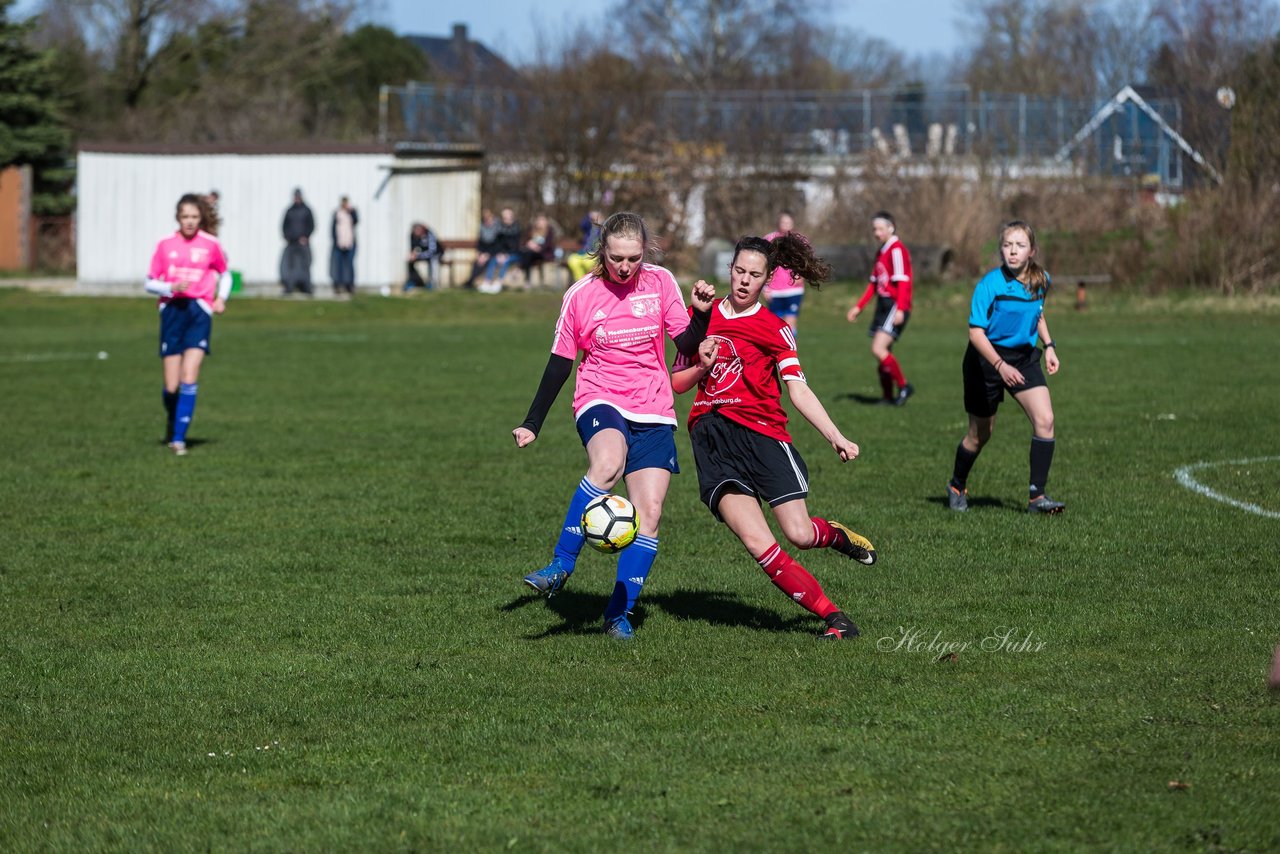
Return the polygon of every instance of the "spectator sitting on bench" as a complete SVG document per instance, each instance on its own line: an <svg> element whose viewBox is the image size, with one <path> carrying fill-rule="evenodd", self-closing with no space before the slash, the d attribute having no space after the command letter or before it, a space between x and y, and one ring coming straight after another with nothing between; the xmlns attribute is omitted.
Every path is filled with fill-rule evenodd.
<svg viewBox="0 0 1280 854"><path fill-rule="evenodd" d="M486 265L484 281L476 287L481 293L495 294L502 290L502 281L508 270L518 259L521 245L521 228L512 209L508 207L502 209L492 253Z"/></svg>
<svg viewBox="0 0 1280 854"><path fill-rule="evenodd" d="M463 287L472 288L476 287L476 280L488 266L496 251L498 228L497 219L491 210L486 208L482 212L481 220L476 243L476 255L471 274Z"/></svg>
<svg viewBox="0 0 1280 854"><path fill-rule="evenodd" d="M601 222L601 215L599 211L593 209L585 216L580 225L582 232L582 243L579 250L567 256L565 263L570 272L571 283L578 281L591 272L596 262L595 256L600 238Z"/></svg>
<svg viewBox="0 0 1280 854"><path fill-rule="evenodd" d="M444 251L435 234L423 223L415 222L412 227L409 242L410 247L407 259L407 271L408 277L402 290L407 293L416 288L427 290L433 289L439 278L439 268ZM424 281L416 266L420 262L426 262L428 275Z"/></svg>
<svg viewBox="0 0 1280 854"><path fill-rule="evenodd" d="M519 265L524 274L526 286L531 283L531 273L533 268L555 260L557 252L556 234L546 214L537 214L525 240L519 255Z"/></svg>

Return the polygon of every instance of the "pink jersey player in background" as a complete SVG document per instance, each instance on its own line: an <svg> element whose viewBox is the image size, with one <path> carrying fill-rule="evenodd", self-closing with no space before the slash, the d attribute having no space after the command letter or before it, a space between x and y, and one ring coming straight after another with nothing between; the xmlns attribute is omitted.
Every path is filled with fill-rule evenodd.
<svg viewBox="0 0 1280 854"><path fill-rule="evenodd" d="M759 504L767 502L787 539L797 549L829 548L868 566L876 562L874 546L865 538L831 519L809 515L805 499L809 493L808 468L791 440L779 382L786 387L792 405L822 435L843 462L857 458L860 448L841 433L809 386L797 355L794 333L782 319L759 303L760 293L771 272L783 265L803 275L814 288L832 271L798 234L769 240L747 236L738 242L729 270L731 283L728 296L714 304L707 334L696 358L678 357L672 382L676 392L699 388L689 416L689 432L698 474L701 498L715 517L731 529L773 584L798 605L823 619L827 625L818 637L825 640L852 639L858 635L856 624L827 597L817 578L779 546Z"/></svg>
<svg viewBox="0 0 1280 854"><path fill-rule="evenodd" d="M774 269L763 291L763 300L772 312L784 320L794 332L797 328L798 316L805 293L806 282L803 276L788 268L779 266ZM775 230L764 236L764 240L773 241L794 231L794 218L789 211L784 210L779 214Z"/></svg>
<svg viewBox="0 0 1280 854"><path fill-rule="evenodd" d="M163 368L163 399L167 418L165 442L179 457L187 453L186 436L195 409L199 372L205 355L210 353L211 315L224 312L232 282L219 240L206 230L209 214L204 199L194 194L185 194L178 202L176 216L179 228L176 233L160 240L152 257L145 289L159 296L160 328L160 352Z"/></svg>
<svg viewBox="0 0 1280 854"><path fill-rule="evenodd" d="M581 523L584 507L625 478L628 496L639 512L639 532L633 543L619 555L615 584L604 614L604 631L611 637L627 641L635 635L629 617L657 555L660 516L672 474L678 472L674 434L677 422L669 372L665 365L665 339L670 336L680 352L693 357L705 333L715 289L703 282L694 287L692 318L676 281L668 269L643 262L651 244L646 225L638 214L624 212L611 215L603 224L595 269L565 292L548 363L525 421L512 431L517 447L523 448L534 442L550 409L580 353L573 400L574 420L588 456L588 470L573 492L549 565L524 577L524 582L549 597L560 591L573 572L584 541Z"/></svg>

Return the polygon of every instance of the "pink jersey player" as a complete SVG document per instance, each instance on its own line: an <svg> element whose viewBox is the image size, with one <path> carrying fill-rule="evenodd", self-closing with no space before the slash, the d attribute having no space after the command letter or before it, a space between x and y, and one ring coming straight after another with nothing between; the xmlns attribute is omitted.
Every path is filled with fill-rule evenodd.
<svg viewBox="0 0 1280 854"><path fill-rule="evenodd" d="M524 423L512 431L517 447L524 448L535 440L555 398L573 370L574 359L581 353L573 402L575 424L588 456L589 468L572 495L549 565L524 577L524 583L549 597L561 590L575 568L584 541L583 514L587 505L610 492L624 477L628 496L638 512L638 535L619 556L615 584L604 613L604 631L611 637L624 641L635 636L629 616L657 555L658 527L671 475L679 470L674 439L676 421L670 377L665 367L665 339L671 337L682 354L694 356L706 330L714 289L704 282L694 287L692 316L687 312L679 289L669 270L643 262L650 243L644 220L634 213L616 213L603 222L595 269L570 288L564 297L548 363Z"/></svg>
<svg viewBox="0 0 1280 854"><path fill-rule="evenodd" d="M164 387L163 400L166 413L165 443L180 457L187 454L186 434L194 414L200 368L210 349L213 313L222 314L231 285L231 279L220 243L208 230L209 212L206 201L195 194L185 194L178 202L176 214L179 231L160 240L151 259L145 289L159 296L160 328L159 354L162 359Z"/></svg>
<svg viewBox="0 0 1280 854"><path fill-rule="evenodd" d="M582 351L573 401L575 419L592 406L603 404L615 409L630 422L676 424L672 389L664 363L665 337L675 338L686 330L690 319L677 283L668 269L642 263L631 285L621 285L589 275L566 291L552 347L553 354L572 360Z"/></svg>
<svg viewBox="0 0 1280 854"><path fill-rule="evenodd" d="M168 283L174 295L212 303L216 295L220 276L229 270L217 237L199 229L190 239L179 231L159 242L152 257L148 275L150 279ZM162 303L169 298L161 296Z"/></svg>

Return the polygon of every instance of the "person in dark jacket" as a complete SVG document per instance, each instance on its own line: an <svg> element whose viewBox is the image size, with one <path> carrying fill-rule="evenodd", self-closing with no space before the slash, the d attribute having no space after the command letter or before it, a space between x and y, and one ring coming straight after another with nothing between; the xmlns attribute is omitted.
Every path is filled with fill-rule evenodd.
<svg viewBox="0 0 1280 854"><path fill-rule="evenodd" d="M427 290L433 289L439 277L439 266L444 254L444 250L435 234L423 223L417 222L413 224L409 238L409 251L407 259L407 279L403 288L406 293L416 288ZM418 262L426 262L428 269L428 277L424 280L417 267Z"/></svg>
<svg viewBox="0 0 1280 854"><path fill-rule="evenodd" d="M494 250L486 266L485 281L477 287L482 293L499 293L502 288L502 281L509 267L519 259L522 229L510 207L502 209L494 242Z"/></svg>
<svg viewBox="0 0 1280 854"><path fill-rule="evenodd" d="M286 244L280 263L280 276L284 294L292 294L295 290L308 295L312 294L311 270L312 256L309 240L315 228L314 218L311 209L304 203L301 189L295 189L293 204L286 210L281 228Z"/></svg>

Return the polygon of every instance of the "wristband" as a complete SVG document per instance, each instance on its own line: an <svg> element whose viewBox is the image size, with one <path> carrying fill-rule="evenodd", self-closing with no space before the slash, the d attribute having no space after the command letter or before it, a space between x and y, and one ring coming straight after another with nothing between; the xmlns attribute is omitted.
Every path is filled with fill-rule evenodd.
<svg viewBox="0 0 1280 854"><path fill-rule="evenodd" d="M995 363L994 367L998 372L1000 367L1000 366L1004 364L1004 360L1002 359L998 359L996 365Z"/></svg>
<svg viewBox="0 0 1280 854"><path fill-rule="evenodd" d="M1052 347L1056 349L1056 345L1054 341L1050 340L1049 342L1044 345L1044 349L1049 349L1047 348Z"/></svg>

